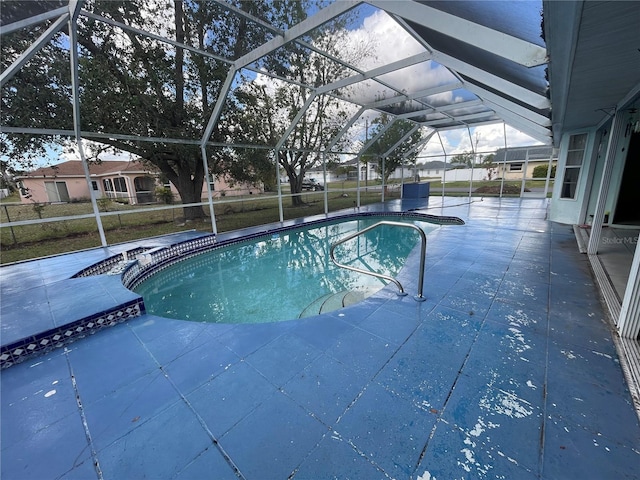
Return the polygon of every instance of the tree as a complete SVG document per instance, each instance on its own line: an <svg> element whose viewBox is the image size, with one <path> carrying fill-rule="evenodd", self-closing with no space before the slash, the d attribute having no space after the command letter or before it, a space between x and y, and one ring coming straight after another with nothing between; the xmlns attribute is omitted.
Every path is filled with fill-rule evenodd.
<svg viewBox="0 0 640 480"><path fill-rule="evenodd" d="M451 159L451 163L455 163L467 166L469 168L471 168L473 164L474 156L472 153L468 152L462 152L464 153L454 155Z"/></svg>
<svg viewBox="0 0 640 480"><path fill-rule="evenodd" d="M386 114L383 114L373 122L374 129L373 136L377 135L383 128L388 127L379 139L369 147L365 153L365 155L370 157L372 155L380 159L380 169L382 166L382 156L401 140L414 128L415 124L405 120L399 120L395 121ZM416 150L408 156L405 156L414 144L421 140L421 134L420 130L416 130L406 139L384 158L384 167L383 178L385 185L391 174L404 163L414 167L418 153Z"/></svg>
<svg viewBox="0 0 640 480"><path fill-rule="evenodd" d="M183 203L200 203L205 173L199 146L187 143L151 142L124 139L117 135L192 140L200 139L229 69L229 63L188 51L88 17L80 17L78 27L81 117L83 130L116 135L99 140L104 144L91 151L94 160L105 147L128 152L155 165L178 190ZM155 0L115 1L94 0L85 3L84 8L113 21L166 36L182 44L215 53L221 57L234 59L268 39L270 34L260 25L232 15L219 3L191 1L159 2ZM61 32L2 89L2 125L71 129L72 121L68 40L66 32ZM29 137L25 135L6 135L6 153L13 162L24 157L32 159L43 154L48 143L68 144L70 139L57 136ZM45 27L37 26L27 32L16 32L2 39L2 67L8 66ZM242 2L242 8L255 16L272 18L277 26L284 27L287 2L264 1ZM211 163L211 173L219 174L230 159L226 150L219 150ZM204 217L202 207L184 207L186 220ZM227 137L227 125L223 122L214 132L212 140L219 141Z"/></svg>
<svg viewBox="0 0 640 480"><path fill-rule="evenodd" d="M495 158L495 154L489 154L481 158L480 168L485 168L487 171L487 180L491 181L497 172L497 164L493 162Z"/></svg>
<svg viewBox="0 0 640 480"><path fill-rule="evenodd" d="M345 66L298 45L292 44L279 54L287 59L281 64L286 66L282 73L291 83L262 76L246 80L235 92L235 99L240 106L234 110L237 117L234 122L241 126L237 139L247 143L266 146L272 149L239 151L235 161L245 174L255 177L264 174L275 179L275 161L288 177L292 195L292 206L303 205L301 194L305 172L323 162L321 150L337 134L348 118L346 105L331 95L318 95L295 126L280 151L274 152L272 148L277 145L316 87L330 83L351 73ZM345 24L348 18L342 18L329 23L313 33L313 45L352 64L356 63L368 54L370 46L364 43L355 46L347 44ZM298 16L295 21L303 20L305 8L294 12ZM335 160L331 155L326 157L327 162ZM300 6L301 2L284 2Z"/></svg>

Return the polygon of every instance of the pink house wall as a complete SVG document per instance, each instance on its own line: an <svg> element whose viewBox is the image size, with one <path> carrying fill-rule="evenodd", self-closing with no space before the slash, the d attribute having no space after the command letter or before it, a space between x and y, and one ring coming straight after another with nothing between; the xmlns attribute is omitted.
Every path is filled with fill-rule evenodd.
<svg viewBox="0 0 640 480"><path fill-rule="evenodd" d="M45 187L45 182L60 182L66 184L69 200L90 199L90 193L84 176L69 176L60 175L56 176L28 178L30 177L22 177L21 182L27 195L21 195L21 203L47 203L51 201ZM154 174L138 172L128 174L124 173L112 175L105 174L101 175L92 175L91 180L97 184L96 197L101 198L106 197L126 199L131 204L137 203L134 178L146 176L154 177ZM262 193L263 189L259 186L235 183L233 187L223 179L216 179L214 183L213 198L219 198L226 196L232 196ZM112 183L115 178L125 178L127 189L127 193L115 192L106 192L104 184L104 179L111 179ZM174 201L178 201L180 197L175 187L170 183L170 188L174 195ZM206 201L207 195L206 185L203 185L202 199ZM156 187L161 185L156 182Z"/></svg>

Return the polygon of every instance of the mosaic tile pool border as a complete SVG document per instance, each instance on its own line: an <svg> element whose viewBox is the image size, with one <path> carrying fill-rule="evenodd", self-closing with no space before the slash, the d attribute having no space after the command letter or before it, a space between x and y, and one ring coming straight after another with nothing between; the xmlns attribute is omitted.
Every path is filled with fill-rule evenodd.
<svg viewBox="0 0 640 480"><path fill-rule="evenodd" d="M121 305L113 309L92 315L87 317L40 333L17 341L2 347L0 351L0 369L4 369L16 364L67 345L87 335L91 335L105 328L114 326L132 318L138 317L145 313L145 309L142 297Z"/></svg>

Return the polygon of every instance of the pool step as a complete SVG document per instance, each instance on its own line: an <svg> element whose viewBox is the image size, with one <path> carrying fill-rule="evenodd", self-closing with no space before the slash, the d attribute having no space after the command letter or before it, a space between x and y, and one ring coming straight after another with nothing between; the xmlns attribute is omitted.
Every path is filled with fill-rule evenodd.
<svg viewBox="0 0 640 480"><path fill-rule="evenodd" d="M303 318L324 313L328 313L360 302L379 290L378 288L371 288L364 290L347 290L335 293L329 293L318 298L305 308L299 316L299 318Z"/></svg>

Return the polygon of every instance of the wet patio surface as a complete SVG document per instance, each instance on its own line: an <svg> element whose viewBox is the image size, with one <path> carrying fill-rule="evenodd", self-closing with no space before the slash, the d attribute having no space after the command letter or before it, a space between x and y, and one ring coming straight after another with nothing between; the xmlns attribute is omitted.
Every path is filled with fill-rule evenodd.
<svg viewBox="0 0 640 480"><path fill-rule="evenodd" d="M2 479L331 479L585 479L636 479L640 462L640 428L586 255L579 254L572 227L546 221L546 199L442 199L431 197L428 207L416 201L394 201L368 209L415 210L436 215L459 216L467 225L440 227L428 235L424 303L396 295L391 287L357 305L325 315L277 323L245 325L204 324L142 315L1 371ZM105 301L105 295L120 301L122 292L101 280L73 282L72 274L126 247L117 246L0 268L3 340L20 337L23 326L55 323L63 312ZM415 255L400 276L408 291L415 291L418 260Z"/></svg>

